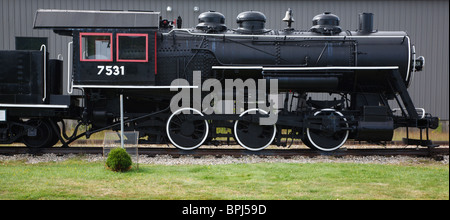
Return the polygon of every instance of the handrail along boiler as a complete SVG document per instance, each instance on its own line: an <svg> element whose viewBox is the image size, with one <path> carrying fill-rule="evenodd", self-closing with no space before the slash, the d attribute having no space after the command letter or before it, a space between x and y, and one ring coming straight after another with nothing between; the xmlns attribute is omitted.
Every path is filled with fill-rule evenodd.
<svg viewBox="0 0 450 220"><path fill-rule="evenodd" d="M328 151L339 149L348 139L378 143L392 140L394 129L401 127L414 127L427 130L437 128L439 120L421 109L416 109L407 90L416 72L422 70L425 59L416 55L410 37L403 31L373 31L373 13L360 13L358 31L343 31L337 16L328 12L315 16L312 27L306 31L299 31L292 27L294 19L290 8L283 19L288 26L280 31L265 28L266 16L259 11L246 11L237 15L237 29L228 29L223 14L213 11L204 12L198 17L199 23L195 28L183 29L181 16L176 20L178 28L173 28L173 22L161 19L158 12L130 11L37 10L34 28L51 29L57 34L73 38L68 46L67 77L63 82L63 66L61 60L49 59L48 51L0 51L0 144L22 142L29 147L50 147L60 141L64 147L82 136L90 137L93 133L107 129L119 130L119 94L124 96L126 130L140 131L140 143L171 143L182 150L192 150L204 144L217 144L234 139L244 148L254 151L261 150L270 145L287 146L295 139L300 139L310 148ZM233 96L243 95L244 109L240 113L232 101L221 108L231 109L231 114L219 113L205 114L206 107L196 108L192 100L189 106L174 112L169 111L170 101L184 88L204 98L209 93L200 89L194 73L199 73L202 82L216 78L223 86L227 80L276 79L281 100L278 106L277 122L272 125L260 125L257 120L272 114L260 108L249 108L255 99L247 90L232 91ZM79 121L72 135L66 133L65 118ZM405 139L406 144L433 146L427 135L427 140ZM189 84L173 84L174 79L184 79ZM212 101L207 108L219 108ZM86 130L79 134L78 129L83 124ZM67 93L62 91L63 83L67 85ZM400 107L391 109L392 102Z"/></svg>

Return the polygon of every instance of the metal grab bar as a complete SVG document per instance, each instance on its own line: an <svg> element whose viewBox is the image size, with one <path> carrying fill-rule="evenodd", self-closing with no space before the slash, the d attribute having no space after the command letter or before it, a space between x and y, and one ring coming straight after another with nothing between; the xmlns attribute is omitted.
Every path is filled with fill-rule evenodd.
<svg viewBox="0 0 450 220"><path fill-rule="evenodd" d="M46 77L47 73L46 69L47 59L47 49L45 44L42 44L40 48L40 50L41 52L44 48L44 81L43 79L44 83L43 82L44 86L44 92L43 90L44 94L42 100L43 101L45 101L47 95L46 92L47 94L46 87Z"/></svg>
<svg viewBox="0 0 450 220"><path fill-rule="evenodd" d="M415 108L419 116L419 119L421 119L425 118L426 114L426 110L423 108ZM393 107L392 112L394 112L394 113L401 110L401 108L394 108Z"/></svg>
<svg viewBox="0 0 450 220"><path fill-rule="evenodd" d="M68 62L67 69L67 90L68 94L72 94L73 92L73 81L71 73L71 62L72 60L70 54L71 56L71 46L73 43L73 41L72 41L68 43L68 47L67 64Z"/></svg>

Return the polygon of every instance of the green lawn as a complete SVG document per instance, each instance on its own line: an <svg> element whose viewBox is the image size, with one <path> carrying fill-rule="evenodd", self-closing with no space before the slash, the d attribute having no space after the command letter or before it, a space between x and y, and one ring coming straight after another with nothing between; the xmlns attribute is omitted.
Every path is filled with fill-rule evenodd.
<svg viewBox="0 0 450 220"><path fill-rule="evenodd" d="M417 199L449 199L449 166L436 163L421 165L390 165L368 164L334 163L317 163L307 164L275 163L216 165L176 165L172 166L154 165L140 165L138 170L134 169L125 173L115 173L104 168L103 164L98 162L92 163L76 158L68 161L55 163L26 164L21 161L10 161L0 162L0 199L165 199L266 199L270 200L289 199Z"/></svg>

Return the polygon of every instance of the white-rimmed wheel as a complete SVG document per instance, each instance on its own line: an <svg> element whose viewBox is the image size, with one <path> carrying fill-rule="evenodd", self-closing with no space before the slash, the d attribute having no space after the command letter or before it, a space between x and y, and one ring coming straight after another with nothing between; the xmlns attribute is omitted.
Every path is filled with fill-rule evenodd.
<svg viewBox="0 0 450 220"><path fill-rule="evenodd" d="M258 151L263 149L269 146L273 141L275 137L276 133L276 125L261 125L258 123L241 120L237 120L234 125L234 134L237 141L241 146L249 150L254 151ZM260 109L248 109L239 116L242 117L247 114L269 114L265 111Z"/></svg>
<svg viewBox="0 0 450 220"><path fill-rule="evenodd" d="M178 148L184 150L193 150L197 148L203 144L206 140L208 136L209 128L207 120L193 120L188 116L195 114L203 116L201 112L195 109L191 108L183 108L174 112L169 118L166 125L166 129L167 135L171 143Z"/></svg>
<svg viewBox="0 0 450 220"><path fill-rule="evenodd" d="M306 132L307 134L307 138L304 143L309 147L324 151L333 151L339 149L345 143L347 139L349 134L349 130L342 130L334 131L334 129L317 129L307 128ZM342 124L345 124L345 127L348 127L347 121L342 113L333 109L322 109L322 110L315 112L313 116L325 116L328 120L326 121L332 122L336 122L335 119L339 118L339 125L333 125L329 124L324 126L342 126Z"/></svg>

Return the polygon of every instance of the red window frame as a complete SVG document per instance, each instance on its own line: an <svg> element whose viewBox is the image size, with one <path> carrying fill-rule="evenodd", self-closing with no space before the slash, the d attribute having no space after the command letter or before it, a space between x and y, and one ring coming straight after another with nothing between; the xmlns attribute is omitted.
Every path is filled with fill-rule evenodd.
<svg viewBox="0 0 450 220"><path fill-rule="evenodd" d="M79 43L80 47L80 61L95 62L112 62L113 60L113 34L111 33L80 33ZM110 59L83 59L83 51L82 38L84 36L109 36L110 38L110 55L111 53Z"/></svg>
<svg viewBox="0 0 450 220"><path fill-rule="evenodd" d="M147 57L149 56L148 52L148 34L132 33L117 33L116 36L116 61L119 62L148 62L149 58ZM124 37L130 36L145 37L146 41L146 53L145 51L146 56L145 60L133 60L123 59L119 59L119 37L121 37L122 36L126 36Z"/></svg>

